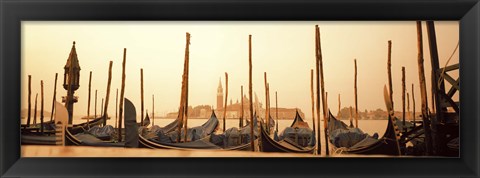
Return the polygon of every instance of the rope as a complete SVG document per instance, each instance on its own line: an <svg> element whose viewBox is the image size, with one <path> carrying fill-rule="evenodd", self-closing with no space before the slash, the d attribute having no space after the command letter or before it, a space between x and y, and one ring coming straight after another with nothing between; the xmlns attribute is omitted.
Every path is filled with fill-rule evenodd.
<svg viewBox="0 0 480 178"><path fill-rule="evenodd" d="M439 79L437 83L437 88L440 88L440 84L441 80L443 80L446 68L448 64L452 58L454 54L455 54L458 49L459 45L459 42L457 42L457 44L454 50L449 58L445 64L441 74L440 75Z"/></svg>
<svg viewBox="0 0 480 178"><path fill-rule="evenodd" d="M343 152L347 150L346 149L345 147L340 147L342 148L338 148L334 150L334 153L337 154L343 154Z"/></svg>

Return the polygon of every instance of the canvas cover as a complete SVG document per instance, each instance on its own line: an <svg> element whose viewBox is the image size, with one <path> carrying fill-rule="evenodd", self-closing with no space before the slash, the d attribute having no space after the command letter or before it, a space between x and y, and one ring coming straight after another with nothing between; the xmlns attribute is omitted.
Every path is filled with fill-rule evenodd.
<svg viewBox="0 0 480 178"><path fill-rule="evenodd" d="M111 139L112 135L113 133L114 135L114 130L113 126L109 125L107 125L103 127L97 125L92 127L88 130L88 133L100 139L101 140L107 140Z"/></svg>
<svg viewBox="0 0 480 178"><path fill-rule="evenodd" d="M217 127L219 122L215 114L212 114L209 120L200 126L197 126L192 128L188 128L187 131L187 140L192 141L198 140L205 137L210 135L215 131ZM158 126L155 131L157 137L153 139L157 142L162 143L173 143L177 141L178 137L178 130L175 130L170 132L166 132L166 130L162 129L158 129ZM182 129L180 135L182 139L184 138L185 134L185 130L183 129Z"/></svg>
<svg viewBox="0 0 480 178"><path fill-rule="evenodd" d="M289 139L289 141L294 143L302 147L310 146L315 145L315 135L313 131L309 126L308 123L303 120L299 114L296 110L296 114L294 119L290 127L287 127L281 132L276 141L280 141L285 139Z"/></svg>
<svg viewBox="0 0 480 178"><path fill-rule="evenodd" d="M348 127L345 123L340 120L337 120L329 111L329 120L328 124L329 138L330 142L336 147L339 148L343 147L347 148L360 147L367 146L377 141L378 139L378 134L375 132L374 136L370 136L366 133L364 133L361 129L357 128L352 128Z"/></svg>

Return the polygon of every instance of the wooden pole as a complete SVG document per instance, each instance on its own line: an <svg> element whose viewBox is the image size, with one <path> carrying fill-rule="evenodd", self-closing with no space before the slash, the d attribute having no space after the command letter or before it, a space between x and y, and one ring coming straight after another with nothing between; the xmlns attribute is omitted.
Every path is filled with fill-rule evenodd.
<svg viewBox="0 0 480 178"><path fill-rule="evenodd" d="M414 89L414 85L412 82L412 90L411 88L412 96L412 111L413 125L415 128L416 124L416 116L414 115L416 115L415 111L416 113L415 109L416 111L415 104Z"/></svg>
<svg viewBox="0 0 480 178"><path fill-rule="evenodd" d="M322 102L323 108L324 128L324 135L326 142L325 141L326 147L326 155L329 155L328 140L328 128L327 130L328 125L327 112L327 107L325 91L324 77L323 66L323 59L322 55L321 46L320 33L319 28L317 28L318 32L317 34L318 42L317 40L318 45L317 52L318 50L319 62L320 72L321 82Z"/></svg>
<svg viewBox="0 0 480 178"><path fill-rule="evenodd" d="M41 104L40 119L41 132L43 135L44 131L44 123L43 125L44 121L44 95L43 80L41 80Z"/></svg>
<svg viewBox="0 0 480 178"><path fill-rule="evenodd" d="M112 69L113 61L110 61L109 66L108 78L107 89L105 100L105 105L102 104L104 108L102 113L102 117L104 117L104 127L107 123L108 115L108 110L109 100L111 84L112 76ZM102 98L102 102L103 104L103 100Z"/></svg>
<svg viewBox="0 0 480 178"><path fill-rule="evenodd" d="M269 131L270 126L269 124L268 107L268 96L267 79L267 75L265 71L264 73L264 77L265 93L265 115L266 127L267 125L266 129L267 133L271 133Z"/></svg>
<svg viewBox="0 0 480 178"><path fill-rule="evenodd" d="M154 102L154 95L152 95L152 126L154 126L155 117L154 116L154 107L155 109Z"/></svg>
<svg viewBox="0 0 480 178"><path fill-rule="evenodd" d="M91 83L92 75L92 71L90 71L89 76L88 94L88 98L87 111L87 129L89 129L90 128L89 123L90 119L89 121L90 115L90 110L91 94Z"/></svg>
<svg viewBox="0 0 480 178"><path fill-rule="evenodd" d="M103 111L104 107L103 108L104 104L104 98L102 98L101 104L100 107L101 105L101 110L100 114L103 118L103 113L104 109ZM106 122L106 120L103 121Z"/></svg>
<svg viewBox="0 0 480 178"><path fill-rule="evenodd" d="M178 117L180 117L179 119L180 123L178 125L178 129L177 127L178 133L177 138L177 142L178 144L181 140L181 130L183 126L184 118L184 112L185 106L184 108L185 102L184 104L185 90L185 69L184 72L182 76L182 80L181 95L180 105L178 113ZM186 63L184 63L184 70L186 67Z"/></svg>
<svg viewBox="0 0 480 178"><path fill-rule="evenodd" d="M276 131L278 134L278 103L277 90L275 93L276 108Z"/></svg>
<svg viewBox="0 0 480 178"><path fill-rule="evenodd" d="M122 80L120 97L119 112L119 121L118 134L119 142L123 141L122 140L122 127L123 121L122 123L123 111L124 98L125 88L125 84L126 76L125 72L126 64L126 53L127 49L125 48L124 48L123 60L122 65Z"/></svg>
<svg viewBox="0 0 480 178"><path fill-rule="evenodd" d="M341 114L341 105L340 94L338 94L338 112L337 117L340 118Z"/></svg>
<svg viewBox="0 0 480 178"><path fill-rule="evenodd" d="M251 44L252 35L249 35L249 100L250 118L250 129L251 127L250 134L250 139L251 149L254 153L255 150L254 139L254 125L253 112L253 108L252 85L252 42Z"/></svg>
<svg viewBox="0 0 480 178"><path fill-rule="evenodd" d="M410 122L412 120L411 116L410 107L410 97L409 92L406 93L407 105L407 116L406 116Z"/></svg>
<svg viewBox="0 0 480 178"><path fill-rule="evenodd" d="M422 110L422 115L423 125L425 133L426 149L426 155L431 155L432 147L430 127L430 123L428 111L427 94L425 79L424 64L423 66L424 61L423 56L423 49L422 32L421 21L417 21L417 41L418 55L418 59L419 79L421 92Z"/></svg>
<svg viewBox="0 0 480 178"><path fill-rule="evenodd" d="M319 28L317 24L315 27L315 45L316 65L316 91L317 95L316 106L318 122L317 123L317 128L321 129L320 128L320 73L319 68L320 64L320 57L321 53L319 53L319 46L320 48L319 40L320 42L319 33ZM317 154L320 155L321 153L321 138L320 140L321 135L320 132L317 132Z"/></svg>
<svg viewBox="0 0 480 178"><path fill-rule="evenodd" d="M354 127L353 122L353 109L351 105L349 109L350 113L350 118L349 116L350 123L349 127L353 128Z"/></svg>
<svg viewBox="0 0 480 178"><path fill-rule="evenodd" d="M393 90L392 83L391 66L391 50L392 44L390 39L388 42L388 61L387 63L388 77L389 91L391 104L392 106L392 108L394 108L393 105L394 107L393 98Z"/></svg>
<svg viewBox="0 0 480 178"><path fill-rule="evenodd" d="M118 87L116 90L116 100L115 107L116 105L115 110L115 125L114 127L118 128L118 122L117 124L118 118Z"/></svg>
<svg viewBox="0 0 480 178"><path fill-rule="evenodd" d="M225 72L225 76L226 86L225 88L226 92L224 105L223 120L223 132L225 132L226 126L226 118L227 108L228 104L227 106L228 94L228 74L229 73Z"/></svg>
<svg viewBox="0 0 480 178"><path fill-rule="evenodd" d="M26 127L29 127L30 126L31 116L31 75L28 75L28 109L27 122Z"/></svg>
<svg viewBox="0 0 480 178"><path fill-rule="evenodd" d="M97 91L99 90L95 90L95 103L94 107L95 105L94 109L95 107L94 113L95 117L94 115L95 119L97 116Z"/></svg>
<svg viewBox="0 0 480 178"><path fill-rule="evenodd" d="M35 97L34 112L34 117L33 124L37 124L37 102L38 94L37 92Z"/></svg>
<svg viewBox="0 0 480 178"><path fill-rule="evenodd" d="M186 46L185 50L186 68L186 72L185 79L186 77L185 84L185 106L184 115L185 113L184 122L184 128L185 132L184 137L185 142L187 142L188 120L188 99L189 81L189 52L190 38L190 34L188 33L186 33Z"/></svg>
<svg viewBox="0 0 480 178"><path fill-rule="evenodd" d="M182 84L181 91L180 106L178 114L179 119L180 123L178 125L178 131L177 142L180 142L181 140L181 133L184 122L185 103L186 87L186 82L187 58L185 58L184 61L184 68L182 76Z"/></svg>
<svg viewBox="0 0 480 178"><path fill-rule="evenodd" d="M357 66L356 59L354 60L355 68L355 75L354 86L355 106L355 127L358 128L358 109L357 92Z"/></svg>
<svg viewBox="0 0 480 178"><path fill-rule="evenodd" d="M241 86L241 111L240 116L239 127L240 129L243 125L244 109L243 93L243 86Z"/></svg>
<svg viewBox="0 0 480 178"><path fill-rule="evenodd" d="M56 97L56 90L58 75L58 73L56 73L55 76L54 93L53 91L54 95L53 93L52 105L51 114L50 121L52 121L54 116L54 112Z"/></svg>
<svg viewBox="0 0 480 178"><path fill-rule="evenodd" d="M314 72L312 68L311 70L311 80L310 85L311 83L310 91L311 89L311 102L312 106L311 108L312 114L313 132L316 133L315 116L315 107L314 90L314 82L313 84L314 76Z"/></svg>
<svg viewBox="0 0 480 178"><path fill-rule="evenodd" d="M268 124L267 124L268 126L267 131L270 135L270 130L271 132L270 127L271 129L270 122L270 98L269 87L269 83L267 83L267 97L266 95L267 100L266 104L267 114L268 116L266 120Z"/></svg>
<svg viewBox="0 0 480 178"><path fill-rule="evenodd" d="M327 111L329 107L328 106L328 92L325 92L325 107ZM328 119L327 122L328 124Z"/></svg>
<svg viewBox="0 0 480 178"><path fill-rule="evenodd" d="M405 98L406 98L405 94L406 90L405 83L405 67L402 67L402 114L403 134L406 134L406 121L405 123L406 119L405 102Z"/></svg>
<svg viewBox="0 0 480 178"><path fill-rule="evenodd" d="M141 86L141 116L140 120L141 126L143 126L144 112L144 94L143 79L143 68L140 69Z"/></svg>

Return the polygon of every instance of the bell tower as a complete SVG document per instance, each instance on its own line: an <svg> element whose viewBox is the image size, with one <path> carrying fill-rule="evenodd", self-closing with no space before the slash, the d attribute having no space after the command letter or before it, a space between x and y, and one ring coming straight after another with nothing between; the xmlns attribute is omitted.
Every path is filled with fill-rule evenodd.
<svg viewBox="0 0 480 178"><path fill-rule="evenodd" d="M221 82L221 79L219 79L219 84L217 90L217 110L219 110L219 109L223 108L223 90Z"/></svg>

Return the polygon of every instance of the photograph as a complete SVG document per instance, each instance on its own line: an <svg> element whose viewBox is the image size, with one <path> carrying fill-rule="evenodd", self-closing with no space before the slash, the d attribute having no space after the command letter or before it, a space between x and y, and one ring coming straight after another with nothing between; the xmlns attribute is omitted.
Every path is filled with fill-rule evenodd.
<svg viewBox="0 0 480 178"><path fill-rule="evenodd" d="M20 100L20 123L21 157L144 157L167 158L213 157L324 158L330 157L379 158L460 158L460 21L58 21L26 20L20 22Z"/></svg>

